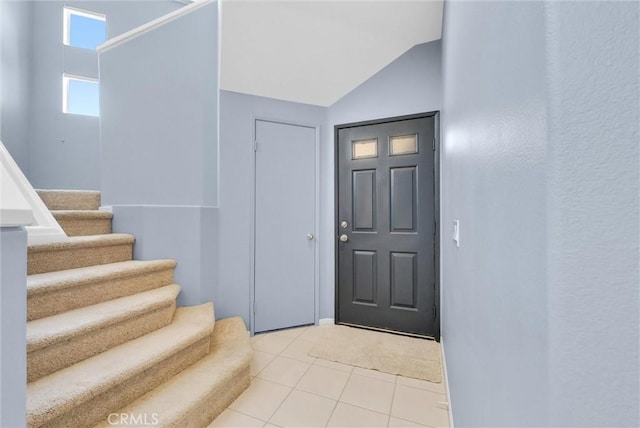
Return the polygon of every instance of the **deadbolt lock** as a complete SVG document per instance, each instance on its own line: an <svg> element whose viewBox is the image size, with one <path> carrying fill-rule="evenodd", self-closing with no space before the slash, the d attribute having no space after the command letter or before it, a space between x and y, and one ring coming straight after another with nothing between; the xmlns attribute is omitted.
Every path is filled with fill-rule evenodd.
<svg viewBox="0 0 640 428"><path fill-rule="evenodd" d="M346 229L348 227L348 223L347 221L343 221L340 223L340 227L343 229Z"/></svg>

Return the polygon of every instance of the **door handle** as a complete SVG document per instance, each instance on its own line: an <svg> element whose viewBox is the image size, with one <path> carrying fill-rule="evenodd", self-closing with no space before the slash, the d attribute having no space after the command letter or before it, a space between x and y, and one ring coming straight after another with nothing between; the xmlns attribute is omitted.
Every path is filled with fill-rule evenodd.
<svg viewBox="0 0 640 428"><path fill-rule="evenodd" d="M307 234L306 237L306 239L310 241L314 239L315 238L313 234Z"/></svg>
<svg viewBox="0 0 640 428"><path fill-rule="evenodd" d="M343 243L348 241L349 239L349 238L346 234L342 234L339 238L340 241L343 242Z"/></svg>

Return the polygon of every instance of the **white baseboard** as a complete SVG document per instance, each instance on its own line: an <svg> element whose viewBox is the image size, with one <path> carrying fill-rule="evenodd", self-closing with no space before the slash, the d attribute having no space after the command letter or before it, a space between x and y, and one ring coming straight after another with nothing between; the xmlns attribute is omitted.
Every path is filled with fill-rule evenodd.
<svg viewBox="0 0 640 428"><path fill-rule="evenodd" d="M448 406L449 420L450 428L454 428L454 422L453 417L451 397L448 379L448 373L445 354L444 341L441 335L440 340L441 353L443 368L444 376L444 380L447 396Z"/></svg>
<svg viewBox="0 0 640 428"><path fill-rule="evenodd" d="M319 325L331 325L335 324L335 322L334 318L322 318L324 319L319 319Z"/></svg>

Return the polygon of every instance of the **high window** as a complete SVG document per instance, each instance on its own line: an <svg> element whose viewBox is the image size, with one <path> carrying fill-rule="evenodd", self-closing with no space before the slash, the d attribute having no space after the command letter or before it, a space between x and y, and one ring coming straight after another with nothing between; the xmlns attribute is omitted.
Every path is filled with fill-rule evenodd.
<svg viewBox="0 0 640 428"><path fill-rule="evenodd" d="M64 44L70 46L95 50L97 46L103 43L106 39L106 19L105 15L93 12L68 7L64 7Z"/></svg>
<svg viewBox="0 0 640 428"><path fill-rule="evenodd" d="M93 79L80 76L74 76L63 73L63 112L66 113L99 117L99 84L97 79Z"/></svg>
<svg viewBox="0 0 640 428"><path fill-rule="evenodd" d="M106 40L106 15L98 13L65 6L63 17L63 43L68 46L85 49L94 50ZM64 73L62 77L62 95L63 103L62 107L64 113L99 117L99 80L85 76L72 75Z"/></svg>

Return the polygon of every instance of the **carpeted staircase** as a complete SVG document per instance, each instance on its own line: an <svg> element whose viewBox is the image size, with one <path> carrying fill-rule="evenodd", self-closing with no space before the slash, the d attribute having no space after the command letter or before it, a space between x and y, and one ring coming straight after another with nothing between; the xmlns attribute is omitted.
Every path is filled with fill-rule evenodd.
<svg viewBox="0 0 640 428"><path fill-rule="evenodd" d="M213 303L175 309L180 286L173 283L173 271L177 263L171 260L132 261L133 235L111 233L112 214L100 211L100 193L85 191L38 191L41 197L70 238L68 243L30 246L28 251L27 316L27 423L29 427L155 426L168 427L205 427L250 385L249 367L252 355L246 328L240 317L214 321Z"/></svg>

